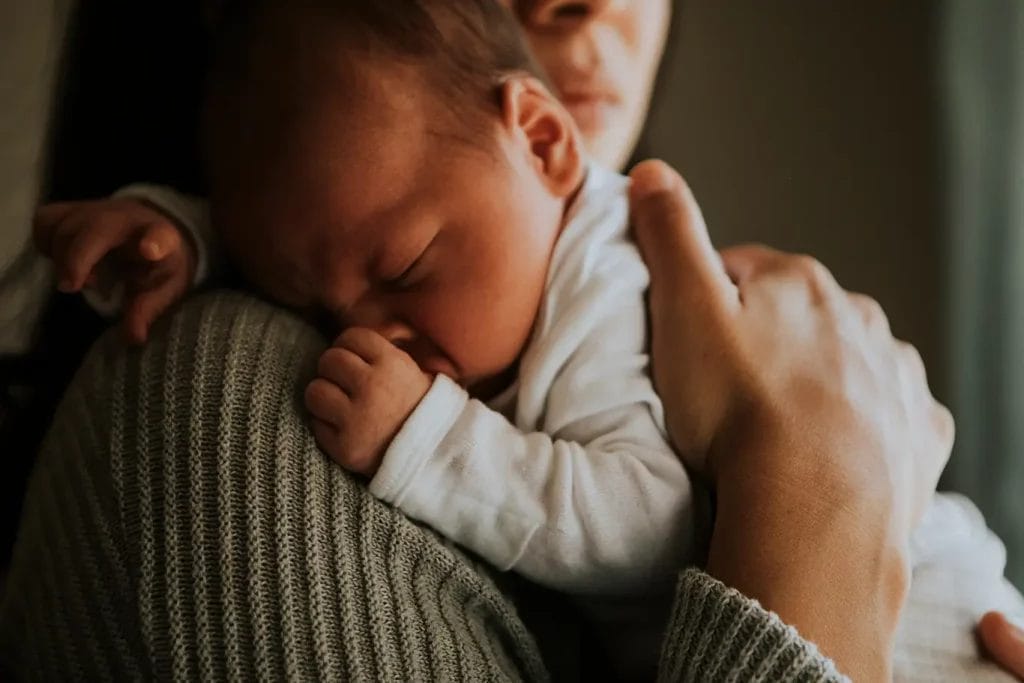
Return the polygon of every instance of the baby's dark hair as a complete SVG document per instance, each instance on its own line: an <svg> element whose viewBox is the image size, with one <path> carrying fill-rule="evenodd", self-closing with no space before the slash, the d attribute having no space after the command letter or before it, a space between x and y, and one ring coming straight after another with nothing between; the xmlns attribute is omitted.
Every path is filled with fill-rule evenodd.
<svg viewBox="0 0 1024 683"><path fill-rule="evenodd" d="M302 107L300 84L285 83L286 79L313 81L324 73L288 73L289 50L332 51L355 58L369 57L417 66L442 107L458 115L458 128L467 135L485 119L475 113L497 114L500 110L500 84L510 74L527 74L544 80L544 75L530 51L512 12L497 0L227 0L215 13L211 66L207 83L206 152L209 157L212 147L224 147L212 138L230 134L223 125L235 126L251 110L252 98L272 100L275 121L288 117L287 109Z"/></svg>

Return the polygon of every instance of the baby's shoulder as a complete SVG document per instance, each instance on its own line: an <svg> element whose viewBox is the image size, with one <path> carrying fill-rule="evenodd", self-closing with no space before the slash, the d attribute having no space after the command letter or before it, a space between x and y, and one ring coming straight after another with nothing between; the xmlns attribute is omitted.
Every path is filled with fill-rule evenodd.
<svg viewBox="0 0 1024 683"><path fill-rule="evenodd" d="M591 166L587 179L568 215L556 248L549 273L548 289L563 296L601 291L613 292L644 291L648 283L648 273L639 251L632 239L629 220L628 179L621 175L597 166Z"/></svg>

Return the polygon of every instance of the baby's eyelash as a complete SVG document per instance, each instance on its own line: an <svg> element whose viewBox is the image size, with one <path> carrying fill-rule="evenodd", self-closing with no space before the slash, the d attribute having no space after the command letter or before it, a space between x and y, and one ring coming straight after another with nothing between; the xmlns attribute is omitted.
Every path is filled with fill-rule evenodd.
<svg viewBox="0 0 1024 683"><path fill-rule="evenodd" d="M400 290L413 284L412 280L423 278L416 272L420 270L425 257L431 250L439 234L435 233L427 244L422 249L417 257L407 266L403 272L396 276L385 281L386 285L392 288Z"/></svg>
<svg viewBox="0 0 1024 683"><path fill-rule="evenodd" d="M388 279L385 283L390 287L396 289L401 289L410 285L414 273L422 262L425 250L401 273L396 277Z"/></svg>
<svg viewBox="0 0 1024 683"><path fill-rule="evenodd" d="M414 260L404 271L391 281L394 284L400 284L407 280L420 262L422 258L422 254Z"/></svg>

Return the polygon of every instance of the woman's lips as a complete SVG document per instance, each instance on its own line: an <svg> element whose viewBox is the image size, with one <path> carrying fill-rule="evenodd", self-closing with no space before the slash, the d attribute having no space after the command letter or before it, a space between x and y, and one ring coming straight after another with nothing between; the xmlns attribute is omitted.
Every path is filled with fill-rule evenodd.
<svg viewBox="0 0 1024 683"><path fill-rule="evenodd" d="M561 99L564 105L584 134L592 134L600 132L608 127L618 105L618 101L614 96L604 93L564 93Z"/></svg>

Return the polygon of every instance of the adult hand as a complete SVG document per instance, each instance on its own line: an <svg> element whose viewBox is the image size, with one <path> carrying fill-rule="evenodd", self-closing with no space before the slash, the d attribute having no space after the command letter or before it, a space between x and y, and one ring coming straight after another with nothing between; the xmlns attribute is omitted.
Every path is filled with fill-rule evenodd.
<svg viewBox="0 0 1024 683"><path fill-rule="evenodd" d="M633 226L652 275L650 296L654 380L665 405L669 431L688 465L709 477L718 497L707 571L775 611L814 642L856 681L888 678L893 635L909 580L907 542L930 499L953 442L953 423L949 412L931 397L919 354L911 347L893 339L881 307L866 297L844 293L824 267L807 257L787 255L761 247L742 247L715 254L698 207L682 179L664 164L649 161L633 170Z"/></svg>

